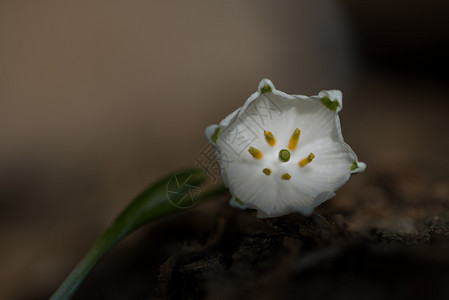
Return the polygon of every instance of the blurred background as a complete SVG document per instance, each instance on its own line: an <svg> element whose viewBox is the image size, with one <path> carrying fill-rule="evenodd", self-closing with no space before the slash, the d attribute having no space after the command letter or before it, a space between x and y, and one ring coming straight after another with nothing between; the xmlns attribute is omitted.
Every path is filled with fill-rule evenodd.
<svg viewBox="0 0 449 300"><path fill-rule="evenodd" d="M426 192L441 200L449 201L448 110L449 3L440 0L417 1L398 0L238 1L15 1L1 0L0 8L0 299L44 299L49 296L116 215L132 198L151 182L165 174L194 164L194 158L207 143L203 133L205 126L218 122L245 101L256 89L261 78L270 78L279 90L294 94L315 95L322 89L339 89L343 91L345 107L341 114L343 133L346 140L368 166L365 179L361 175L343 188L342 194L374 184L368 181L372 172L408 173L403 191L411 200ZM140 237L136 235L124 242L129 244Z"/></svg>

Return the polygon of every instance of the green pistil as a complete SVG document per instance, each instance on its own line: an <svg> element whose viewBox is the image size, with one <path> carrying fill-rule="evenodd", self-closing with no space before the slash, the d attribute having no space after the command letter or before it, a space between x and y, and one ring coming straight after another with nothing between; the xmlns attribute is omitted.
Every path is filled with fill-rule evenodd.
<svg viewBox="0 0 449 300"><path fill-rule="evenodd" d="M290 158L290 152L286 149L282 149L281 151L280 149L279 155L279 159L284 162L288 162Z"/></svg>

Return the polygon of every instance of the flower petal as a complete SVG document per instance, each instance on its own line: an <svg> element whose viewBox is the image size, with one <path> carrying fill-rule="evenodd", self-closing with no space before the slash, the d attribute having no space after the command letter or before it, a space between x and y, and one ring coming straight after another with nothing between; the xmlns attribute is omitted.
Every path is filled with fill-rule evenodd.
<svg viewBox="0 0 449 300"><path fill-rule="evenodd" d="M241 108L236 110L217 125L212 125L206 129L206 136L215 146L217 159L220 165L223 179L233 196L230 202L231 205L242 209L251 208L258 210L258 217L274 217L293 212L300 212L305 215L311 214L314 208L335 195L334 191L340 187L349 179L350 175L364 170L367 165L359 162L355 153L343 140L338 113L342 108L342 94L339 90L322 91L316 96L309 97L300 95L292 96L277 90L269 79L264 79L259 83L258 91L251 95ZM226 154L227 161L219 158Z"/></svg>

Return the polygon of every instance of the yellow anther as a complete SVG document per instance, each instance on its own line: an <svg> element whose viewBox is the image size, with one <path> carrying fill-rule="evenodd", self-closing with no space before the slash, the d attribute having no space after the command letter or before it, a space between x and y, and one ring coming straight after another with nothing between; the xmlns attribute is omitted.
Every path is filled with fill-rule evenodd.
<svg viewBox="0 0 449 300"><path fill-rule="evenodd" d="M283 173L281 176L281 179L286 180L290 180L291 179L291 175L287 173Z"/></svg>
<svg viewBox="0 0 449 300"><path fill-rule="evenodd" d="M300 130L297 128L296 128L293 133L291 137L288 145L288 149L293 150L296 148L299 138L300 134Z"/></svg>
<svg viewBox="0 0 449 300"><path fill-rule="evenodd" d="M248 150L249 153L256 159L261 159L263 155L261 151L253 147L250 147Z"/></svg>
<svg viewBox="0 0 449 300"><path fill-rule="evenodd" d="M264 168L262 172L266 175L269 176L271 174L271 170L268 168Z"/></svg>
<svg viewBox="0 0 449 300"><path fill-rule="evenodd" d="M310 153L306 158L302 159L299 163L299 167L301 167L301 168L305 166L312 161L315 157L316 156L312 153Z"/></svg>
<svg viewBox="0 0 449 300"><path fill-rule="evenodd" d="M268 131L264 131L264 135L268 144L271 146L274 146L276 142L276 141L272 133L273 132Z"/></svg>

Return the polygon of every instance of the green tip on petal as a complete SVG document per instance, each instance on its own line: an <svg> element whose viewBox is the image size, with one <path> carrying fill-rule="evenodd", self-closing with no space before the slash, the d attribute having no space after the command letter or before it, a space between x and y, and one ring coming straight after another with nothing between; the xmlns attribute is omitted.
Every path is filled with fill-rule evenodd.
<svg viewBox="0 0 449 300"><path fill-rule="evenodd" d="M353 175L363 171L366 169L366 164L362 162L353 161L352 166L351 164L350 171L351 175Z"/></svg>
<svg viewBox="0 0 449 300"><path fill-rule="evenodd" d="M235 199L235 202L242 206L244 205L244 202L237 197L233 198Z"/></svg>
<svg viewBox="0 0 449 300"><path fill-rule="evenodd" d="M260 91L262 94L272 92L272 88L270 86L266 85L264 86L260 89Z"/></svg>
<svg viewBox="0 0 449 300"><path fill-rule="evenodd" d="M324 96L326 97L321 98L321 103L330 110L332 111L336 111L339 105L338 101L336 100L332 101L328 96Z"/></svg>
<svg viewBox="0 0 449 300"><path fill-rule="evenodd" d="M217 143L215 142L217 141L220 130L220 127L217 127L215 130L214 134L211 136L211 140L213 143Z"/></svg>

